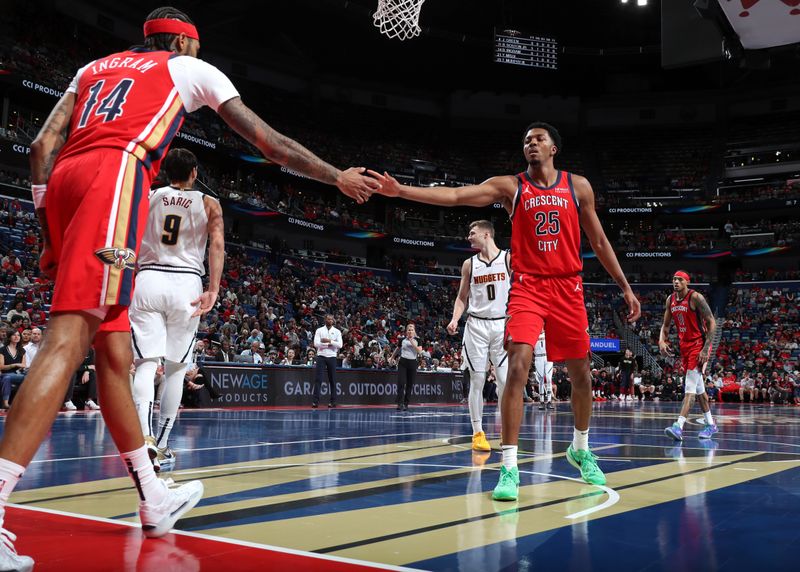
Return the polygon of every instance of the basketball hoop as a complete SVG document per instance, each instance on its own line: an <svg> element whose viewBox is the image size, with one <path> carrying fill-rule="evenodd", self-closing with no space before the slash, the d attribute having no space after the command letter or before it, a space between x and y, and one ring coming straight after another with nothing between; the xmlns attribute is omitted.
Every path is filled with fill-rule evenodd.
<svg viewBox="0 0 800 572"><path fill-rule="evenodd" d="M415 37L421 33L421 29L418 25L421 7L425 0L378 0L378 10L373 14L374 25L379 28L380 32L391 39L403 40Z"/></svg>

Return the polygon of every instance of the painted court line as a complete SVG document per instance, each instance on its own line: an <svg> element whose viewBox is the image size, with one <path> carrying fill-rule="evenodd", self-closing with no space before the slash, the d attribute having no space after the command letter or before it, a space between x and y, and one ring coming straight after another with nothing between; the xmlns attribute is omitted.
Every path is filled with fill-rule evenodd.
<svg viewBox="0 0 800 572"><path fill-rule="evenodd" d="M279 446L293 444L304 444L320 442L337 441L354 440L389 437L424 435L424 433L418 432L413 433L404 433L360 436L352 437L330 437L322 439L296 441L274 442L259 442L240 445L226 445L217 447L174 449L175 452L213 451L215 450L232 449L271 446ZM118 457L118 454L111 454L107 455L101 455L34 460L30 463L47 463L82 460Z"/></svg>

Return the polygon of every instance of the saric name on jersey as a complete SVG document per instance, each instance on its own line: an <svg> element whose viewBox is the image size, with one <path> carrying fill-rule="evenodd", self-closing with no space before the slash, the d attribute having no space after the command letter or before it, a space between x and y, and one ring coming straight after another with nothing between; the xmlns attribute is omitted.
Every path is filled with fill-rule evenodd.
<svg viewBox="0 0 800 572"><path fill-rule="evenodd" d="M500 273L495 273L478 276L473 276L473 284L481 284L490 282L505 281L506 279L506 275L505 271Z"/></svg>
<svg viewBox="0 0 800 572"><path fill-rule="evenodd" d="M179 197L173 196L169 197L163 195L162 200L164 206L177 206L185 208L189 208L192 204L192 199L184 197Z"/></svg>

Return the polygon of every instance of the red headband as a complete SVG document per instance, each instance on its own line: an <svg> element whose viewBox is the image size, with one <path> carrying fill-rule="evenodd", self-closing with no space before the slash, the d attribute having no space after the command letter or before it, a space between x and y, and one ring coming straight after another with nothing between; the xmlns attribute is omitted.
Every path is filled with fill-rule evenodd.
<svg viewBox="0 0 800 572"><path fill-rule="evenodd" d="M144 24L144 36L147 37L152 35L161 33L179 35L182 33L191 38L199 41L199 35L195 26L189 23L174 19L168 18L148 20Z"/></svg>
<svg viewBox="0 0 800 572"><path fill-rule="evenodd" d="M682 278L688 282L690 282L690 278L688 274L686 272L682 271L679 271L675 272L674 277L677 277Z"/></svg>

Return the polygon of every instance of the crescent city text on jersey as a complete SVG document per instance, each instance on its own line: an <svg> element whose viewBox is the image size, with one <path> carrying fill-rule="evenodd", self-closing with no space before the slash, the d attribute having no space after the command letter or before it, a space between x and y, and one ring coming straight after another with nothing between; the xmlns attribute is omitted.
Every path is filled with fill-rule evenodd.
<svg viewBox="0 0 800 572"><path fill-rule="evenodd" d="M553 195L538 195L528 198L523 201L523 207L526 211L532 208L536 208L542 206L554 206L566 209L569 205L569 201L565 198ZM556 251L558 247L559 239L555 238L550 240L538 240L537 243L538 250L541 252L552 252ZM552 233L557 234L557 231Z"/></svg>
<svg viewBox="0 0 800 572"><path fill-rule="evenodd" d="M91 66L92 73L96 74L107 69L120 68L122 67L132 69L144 73L156 66L157 62L151 59L140 57L141 58L127 57L124 58L116 57L100 60Z"/></svg>
<svg viewBox="0 0 800 572"><path fill-rule="evenodd" d="M523 207L526 211L532 208L543 206L557 206L563 208L567 208L570 202L565 198L552 195L538 195L524 200Z"/></svg>

